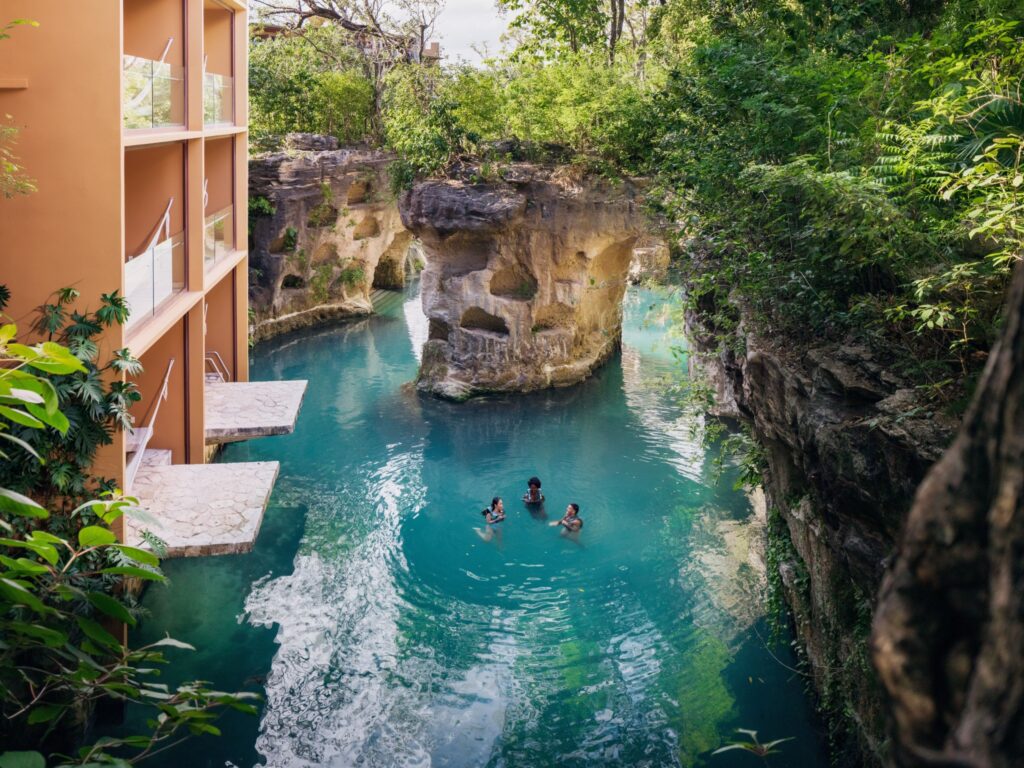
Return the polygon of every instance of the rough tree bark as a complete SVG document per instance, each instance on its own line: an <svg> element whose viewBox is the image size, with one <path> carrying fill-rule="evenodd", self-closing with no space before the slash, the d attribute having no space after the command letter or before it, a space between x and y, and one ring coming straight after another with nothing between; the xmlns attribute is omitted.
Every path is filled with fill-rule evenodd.
<svg viewBox="0 0 1024 768"><path fill-rule="evenodd" d="M994 348L960 432L942 459L934 466L918 490L894 564L883 583L873 629L874 660L890 698L893 743L892 764L898 766L959 766L974 768L1008 768L1024 765L1024 265L1018 265L1010 290L1002 339Z"/></svg>

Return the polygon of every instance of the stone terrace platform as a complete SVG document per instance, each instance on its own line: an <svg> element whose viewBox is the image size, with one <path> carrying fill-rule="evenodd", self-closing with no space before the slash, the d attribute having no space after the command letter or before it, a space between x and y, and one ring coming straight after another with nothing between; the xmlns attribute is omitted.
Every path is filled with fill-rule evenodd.
<svg viewBox="0 0 1024 768"><path fill-rule="evenodd" d="M266 436L288 434L293 431L308 382L304 380L289 381L243 382L207 382L205 386L205 440L207 444L225 443Z"/></svg>
<svg viewBox="0 0 1024 768"><path fill-rule="evenodd" d="M131 492L155 521L149 524L126 518L126 541L131 545L142 546L141 529L147 529L167 543L168 558L239 553L250 551L257 535L279 470L279 462L257 462L179 465L170 465L162 452L147 452Z"/></svg>

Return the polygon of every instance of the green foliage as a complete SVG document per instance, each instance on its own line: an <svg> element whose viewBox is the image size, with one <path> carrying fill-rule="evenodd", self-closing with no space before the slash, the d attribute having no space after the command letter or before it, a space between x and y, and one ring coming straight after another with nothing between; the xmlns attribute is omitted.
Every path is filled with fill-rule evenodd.
<svg viewBox="0 0 1024 768"><path fill-rule="evenodd" d="M731 743L714 751L712 755L716 755L735 750L742 750L763 759L770 755L778 754L781 750L777 749L778 745L792 740L792 737L778 739L763 743L759 740L757 731L746 729L737 729L737 733L747 737Z"/></svg>
<svg viewBox="0 0 1024 768"><path fill-rule="evenodd" d="M562 57L555 61L525 60L506 74L511 75L505 88L501 123L504 133L484 136L493 139L511 135L529 142L563 144L577 154L594 156L624 168L636 163L648 154L647 131L642 115L652 83L637 81L634 60L623 56L611 67L599 55L581 53Z"/></svg>
<svg viewBox="0 0 1024 768"><path fill-rule="evenodd" d="M36 420L45 421L42 426L8 411L0 411L0 433L19 439L29 450L12 455L0 465L0 486L35 495L49 508L68 510L98 490L114 490L110 482L92 475L92 466L99 448L112 442L113 430L130 428L133 421L128 409L141 398L134 384L123 377L141 373L141 366L127 349L116 350L106 362L100 363L99 337L112 326L123 324L127 318L127 305L117 293L103 295L97 312L81 312L73 308L79 297L77 290L68 288L54 293L54 301L41 306L32 330L46 341L42 349L66 348L79 364L73 369L48 363L42 365L29 363L57 401L48 401L44 408L59 409L61 422L55 425L41 419L39 404L28 410ZM58 518L61 525L71 526L82 518ZM73 535L73 527L68 527L61 535Z"/></svg>
<svg viewBox="0 0 1024 768"><path fill-rule="evenodd" d="M13 126L0 124L0 197L9 198L33 192L36 188L33 182L26 176L13 147L16 142L19 130ZM25 19L15 19L0 27L0 41L9 39L13 30L18 27L39 27L38 22ZM10 123L13 119L11 115L6 114L2 116L5 122Z"/></svg>
<svg viewBox="0 0 1024 768"><path fill-rule="evenodd" d="M315 228L331 226L335 224L337 219L338 213L332 204L333 193L329 184L325 182L321 186L321 202L311 210L307 218L307 226Z"/></svg>
<svg viewBox="0 0 1024 768"><path fill-rule="evenodd" d="M18 129L8 125L0 125L0 197L9 198L33 192L36 188L33 182L26 176L15 152L12 148L18 136ZM11 115L3 115L6 121L12 120Z"/></svg>
<svg viewBox="0 0 1024 768"><path fill-rule="evenodd" d="M727 433L718 444L718 453L713 462L713 482L718 483L727 466L733 464L740 469L733 482L733 489L738 491L757 487L763 484L764 473L767 468L767 461L764 451L754 436L750 427L744 424L740 431ZM724 425L716 420L704 430L705 442L716 439L725 432Z"/></svg>
<svg viewBox="0 0 1024 768"><path fill-rule="evenodd" d="M286 228L283 241L283 250L290 253L294 252L296 248L298 239L298 232L296 228L290 226Z"/></svg>
<svg viewBox="0 0 1024 768"><path fill-rule="evenodd" d="M373 86L369 79L356 70L338 71L320 73L315 78L309 101L311 115L309 125L305 130L337 137L341 144L349 144L366 140L370 134L374 100Z"/></svg>
<svg viewBox="0 0 1024 768"><path fill-rule="evenodd" d="M598 45L604 41L604 31L609 19L595 0L501 0L501 5L511 15L510 28L525 32L527 42L525 49L530 52L557 53L559 49L566 48L573 53Z"/></svg>
<svg viewBox="0 0 1024 768"><path fill-rule="evenodd" d="M375 96L373 84L364 72L364 63L358 51L350 46L343 31L330 24L305 29L300 33L251 40L249 66L250 98L250 129L257 147L263 144L271 137L290 132L309 132L336 136L341 143L355 143L372 138Z"/></svg>
<svg viewBox="0 0 1024 768"><path fill-rule="evenodd" d="M333 266L329 263L321 263L314 269L313 274L309 282L310 292L313 299L318 303L322 303L326 302L329 296L329 291L331 280L333 273Z"/></svg>
<svg viewBox="0 0 1024 768"><path fill-rule="evenodd" d="M394 68L387 76L383 116L384 130L387 144L399 156L391 169L393 187L398 190L408 187L415 179L436 173L446 166L457 154L470 151L478 138L468 132L459 120L457 112L459 104L446 87L448 81L441 72L433 68L410 64Z"/></svg>
<svg viewBox="0 0 1024 768"><path fill-rule="evenodd" d="M354 287L360 284L365 280L366 276L365 270L359 266L349 266L342 270L339 275L339 279L343 284Z"/></svg>
<svg viewBox="0 0 1024 768"><path fill-rule="evenodd" d="M782 579L782 567L792 568L794 576L793 583L804 606L810 606L810 577L805 564L795 549L788 526L778 510L772 506L769 512L766 558L767 588L765 598L765 612L773 643L777 643L783 638L783 630L790 618L786 593L786 587ZM793 505L799 501L793 500Z"/></svg>
<svg viewBox="0 0 1024 768"><path fill-rule="evenodd" d="M411 66L397 68L387 79L383 117L387 143L400 157L399 167L394 171L397 188L408 185L413 179L437 173L457 156L477 152L482 142L516 138L530 146L561 145L571 154L594 159L608 168L622 168L638 164L648 152L652 125L645 123L644 112L652 81L637 81L635 59L624 57L609 66L598 53L577 53L550 62L527 56L515 61L494 62L483 68L457 67L448 71Z"/></svg>
<svg viewBox="0 0 1024 768"><path fill-rule="evenodd" d="M213 723L218 708L229 707L255 714L252 695L217 692L196 681L173 688L158 682L159 667L168 663L163 648L190 648L170 637L136 650L127 649L111 630L118 622L134 626L136 619L125 589L127 579L162 582L158 557L151 551L120 544L111 527L127 514L142 515L136 500L108 492L56 515L28 495L0 487L0 672L0 740L6 751L0 755L0 765L46 765L47 759L38 749L70 751L92 704L107 697L154 708L149 732L118 739L105 739L69 754L48 756L62 765L134 764L161 746L186 734L219 733ZM40 434L52 431L64 437L75 430L74 420L62 413L58 378L87 375L90 363L73 350L49 340L32 346L17 343L15 325L0 326L0 398L6 419L0 435L38 462L40 451L28 440L10 440L10 423ZM3 456L5 473L12 458Z"/></svg>
<svg viewBox="0 0 1024 768"><path fill-rule="evenodd" d="M994 337L1009 265L1021 257L1020 151L1022 114L1018 85L1024 73L1019 13L1006 4L931 3L910 17L893 3L804 5L802 13L761 1L739 8L709 1L679 1L659 17L657 55L670 70L663 89L649 100L654 139L648 160L637 169L653 172L660 187L659 209L679 225L691 308L726 346L734 339L741 314L750 329L807 340L853 336L886 351L900 370L936 391L969 387Z"/></svg>
<svg viewBox="0 0 1024 768"><path fill-rule="evenodd" d="M266 197L258 196L249 199L249 211L252 216L273 216L276 212L275 206Z"/></svg>

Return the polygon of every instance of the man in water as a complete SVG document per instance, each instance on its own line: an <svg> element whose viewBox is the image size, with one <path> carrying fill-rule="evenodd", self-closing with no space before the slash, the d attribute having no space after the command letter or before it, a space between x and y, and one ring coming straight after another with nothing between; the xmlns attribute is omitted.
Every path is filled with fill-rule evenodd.
<svg viewBox="0 0 1024 768"><path fill-rule="evenodd" d="M561 520L552 523L552 526L560 526L564 527L566 532L571 533L577 533L583 528L583 520L579 516L579 505L575 503L571 503L567 506L565 514Z"/></svg>

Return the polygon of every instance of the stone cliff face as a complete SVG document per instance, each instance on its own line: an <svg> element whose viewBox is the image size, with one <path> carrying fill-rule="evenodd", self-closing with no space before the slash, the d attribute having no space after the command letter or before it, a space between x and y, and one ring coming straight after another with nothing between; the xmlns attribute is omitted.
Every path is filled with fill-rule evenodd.
<svg viewBox="0 0 1024 768"><path fill-rule="evenodd" d="M701 359L716 388L720 412L748 422L764 453L764 479L770 514L769 576L792 608L797 636L805 649L811 676L838 735L853 733L860 748L836 750L840 765L878 765L884 760L886 728L882 690L870 662L868 637L875 598L917 486L951 439L955 425L879 364L867 349L857 346L823 346L798 352L741 330L746 348L744 356L728 350L705 354ZM692 315L690 334L699 348L712 349L713 341Z"/></svg>
<svg viewBox="0 0 1024 768"><path fill-rule="evenodd" d="M420 389L451 399L464 399L478 393L498 391L526 391L580 382L618 347L621 333L621 305L635 242L648 226L634 184L613 185L594 179L569 179L566 169L556 170L520 163L503 168L501 181L478 183L457 178L422 182L403 196L400 205L403 223L422 241L426 264L422 279L423 306L430 323L429 339L424 348L418 384Z"/></svg>
<svg viewBox="0 0 1024 768"><path fill-rule="evenodd" d="M374 287L395 288L404 286L406 255L413 236L402 226L395 199L390 194L386 170L391 158L383 153L362 149L339 149L332 136L290 135L283 151L257 156L250 161L250 304L254 313L254 335L256 339L334 318L371 312L370 292Z"/></svg>
<svg viewBox="0 0 1024 768"><path fill-rule="evenodd" d="M904 531L896 561L886 576L874 622L874 657L891 702L894 765L918 767L1009 768L1024 765L1024 544L1024 266L1018 265L1009 296L1002 338L994 348L956 440L919 489Z"/></svg>

